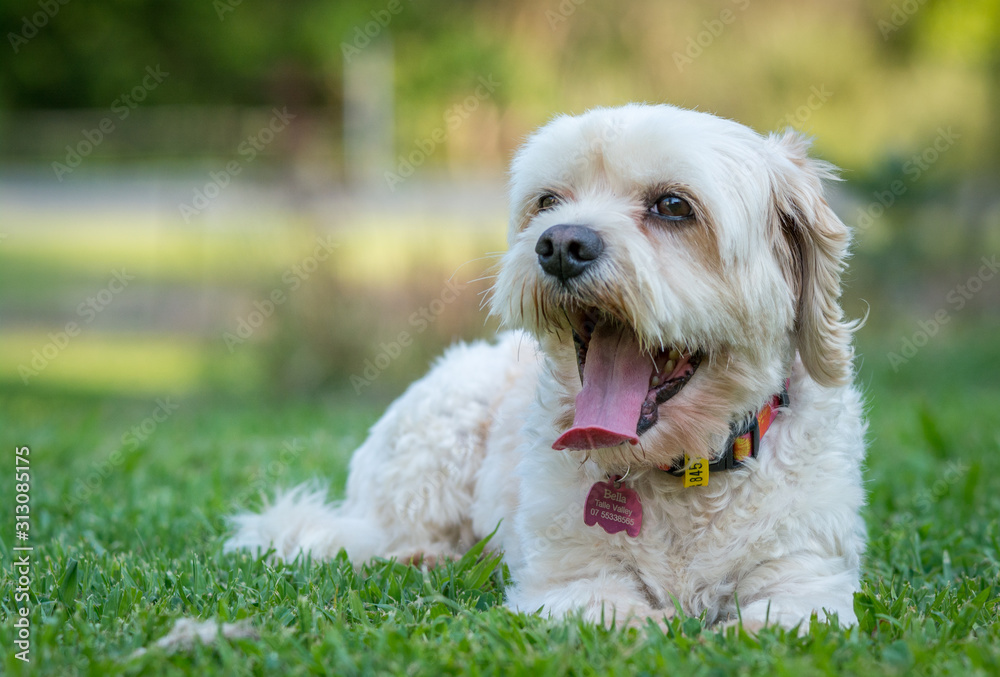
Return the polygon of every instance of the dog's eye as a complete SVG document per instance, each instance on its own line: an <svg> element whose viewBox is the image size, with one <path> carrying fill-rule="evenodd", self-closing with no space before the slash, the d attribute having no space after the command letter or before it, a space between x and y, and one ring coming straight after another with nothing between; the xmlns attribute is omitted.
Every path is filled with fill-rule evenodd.
<svg viewBox="0 0 1000 677"><path fill-rule="evenodd" d="M538 199L538 208L540 212L551 208L555 206L559 203L559 198L552 194L545 194Z"/></svg>
<svg viewBox="0 0 1000 677"><path fill-rule="evenodd" d="M651 212L662 217L673 220L679 220L688 218L693 215L693 210L690 204L685 200L675 195L664 195L659 198L651 208Z"/></svg>

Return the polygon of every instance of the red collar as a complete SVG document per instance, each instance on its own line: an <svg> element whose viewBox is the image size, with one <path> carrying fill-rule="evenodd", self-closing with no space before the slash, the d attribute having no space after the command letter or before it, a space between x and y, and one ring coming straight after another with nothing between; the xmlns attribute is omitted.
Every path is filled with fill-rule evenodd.
<svg viewBox="0 0 1000 677"><path fill-rule="evenodd" d="M660 469L679 477L684 477L684 487L697 486L707 486L711 472L729 470L740 466L748 458L756 457L759 452L760 441L777 415L779 407L787 407L789 403L788 392L789 381L786 379L783 390L772 397L756 415L733 425L730 437L719 456L714 461L708 462L704 459L693 460L686 456L682 465L661 466Z"/></svg>

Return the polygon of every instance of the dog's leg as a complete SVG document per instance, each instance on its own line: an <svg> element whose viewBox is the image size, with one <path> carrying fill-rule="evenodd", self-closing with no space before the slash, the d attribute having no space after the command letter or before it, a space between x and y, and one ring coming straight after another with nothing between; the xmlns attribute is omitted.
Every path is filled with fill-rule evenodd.
<svg viewBox="0 0 1000 677"><path fill-rule="evenodd" d="M536 447L528 440L516 473L521 479L519 498L511 523L512 532L505 542L505 557L515 583L507 588L507 606L529 614L540 610L544 616L560 617L578 613L587 621L619 625L644 625L649 618L656 622L674 615L674 602L654 580L650 579L630 551L631 542L624 534L610 535L598 526L588 526L585 522L585 498L596 480L606 479L592 464L584 464L574 455ZM539 416L547 416L542 405Z"/></svg>
<svg viewBox="0 0 1000 677"><path fill-rule="evenodd" d="M610 626L643 626L651 619L656 622L673 617L675 609L672 605L663 601L643 596L633 577L620 569L607 569L592 577L555 584L551 581L532 581L530 585L520 584L508 590L507 604L513 609L529 613L539 611L544 615L557 618L576 613L588 622L601 623Z"/></svg>
<svg viewBox="0 0 1000 677"><path fill-rule="evenodd" d="M329 505L316 487L300 487L281 496L261 514L243 514L233 518L237 530L225 548L275 549L278 557L289 559L307 551L318 558L332 557L343 547L352 561L358 564L377 555L427 563L461 554L485 534L473 533L471 517L476 475L485 454L485 443L498 393L516 362L518 335L508 335L497 346L484 343L453 346L425 377L411 386L372 428L368 438L352 457L345 499L338 505Z"/></svg>
<svg viewBox="0 0 1000 677"><path fill-rule="evenodd" d="M799 556L769 562L767 566L752 573L740 582L739 590L753 601L739 604L738 616L744 625L754 631L765 625L780 625L790 629L798 625L801 632L807 632L811 615L816 614L821 622L826 622L828 615L836 614L841 626L856 625L857 620L853 605L853 594L857 588L858 573L855 569L822 575L815 573L815 568L829 567L829 559L815 556ZM731 624L736 622L737 611L734 603L728 610Z"/></svg>

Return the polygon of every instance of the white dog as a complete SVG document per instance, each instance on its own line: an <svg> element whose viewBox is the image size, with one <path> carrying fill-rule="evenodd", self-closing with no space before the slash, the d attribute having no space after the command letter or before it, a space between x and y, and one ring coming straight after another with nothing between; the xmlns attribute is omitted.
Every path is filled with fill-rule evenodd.
<svg viewBox="0 0 1000 677"><path fill-rule="evenodd" d="M825 202L821 182L832 177L832 166L807 158L808 143L795 133L763 137L736 122L668 106L633 105L556 119L531 137L512 162L509 244L493 289L492 309L513 332L496 342L456 346L391 406L352 458L344 502L326 506L323 492L301 488L280 497L262 513L239 515L228 548L274 548L279 557L331 557L343 547L355 563L377 556L425 561L456 556L500 525L489 546L502 549L514 582L507 590L507 604L517 610L633 622L670 617L677 608L713 623L738 619L755 629L768 621L792 627L816 615L837 614L841 623L856 623L853 602L865 540L861 470L865 431L860 394L852 385L852 323L844 322L837 298L850 233Z"/></svg>

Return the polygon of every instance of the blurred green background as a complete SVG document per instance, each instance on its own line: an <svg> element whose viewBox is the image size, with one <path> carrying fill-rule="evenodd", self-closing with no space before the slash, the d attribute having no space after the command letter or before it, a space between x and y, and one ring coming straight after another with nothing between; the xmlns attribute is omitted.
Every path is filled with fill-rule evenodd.
<svg viewBox="0 0 1000 677"><path fill-rule="evenodd" d="M815 153L844 169L830 200L858 233L844 304L852 316L871 315L859 338L861 355L903 380L928 378L907 362L919 349L942 350L954 336L995 331L1000 283L989 264L1000 251L1000 128L993 123L1000 100L1000 4L994 0L611 2L596 0L491 3L466 0L250 3L237 0L16 0L0 6L5 43L0 50L0 385L4 390L134 396L281 397L336 393L382 403L398 393L450 341L494 332L480 305L497 252L504 248L504 168L523 137L556 114L633 101L667 102L728 116L765 132L790 125L816 136Z"/></svg>
<svg viewBox="0 0 1000 677"><path fill-rule="evenodd" d="M666 102L734 118L763 132L793 126L815 137L815 154L843 168L829 201L857 235L843 301L849 316L869 318L857 335L859 381L869 405L869 551L858 605L862 631L814 632L750 652L745 641L698 639L677 673L739 670L749 673L997 674L997 601L1000 429L997 424L1000 303L1000 0L744 0L666 1L292 0L4 0L0 5L0 426L6 445L31 445L32 608L38 666L51 674L169 671L198 674L319 672L321 665L429 666L428 674L468 666L601 670L608 665L666 665L689 645L592 643L539 619L490 613L486 623L420 600L389 612L380 579L328 579L329 568L278 568L219 552L235 510L258 507L276 489L322 475L340 497L350 453L379 414L452 340L492 335L497 327L480 307L505 236L505 167L524 136L555 115L633 101ZM166 632L177 615L252 619L265 641L236 651L122 661ZM7 673L36 674L7 653ZM18 542L0 537L0 559ZM4 592L0 617L16 608ZM0 592L15 583L4 566ZM467 596L463 573L451 589Z"/></svg>

